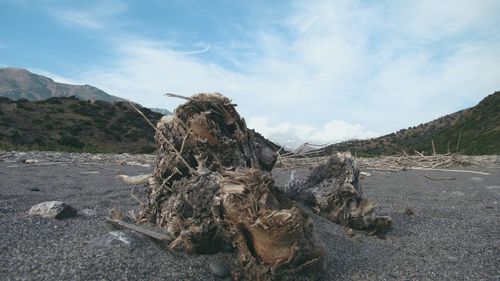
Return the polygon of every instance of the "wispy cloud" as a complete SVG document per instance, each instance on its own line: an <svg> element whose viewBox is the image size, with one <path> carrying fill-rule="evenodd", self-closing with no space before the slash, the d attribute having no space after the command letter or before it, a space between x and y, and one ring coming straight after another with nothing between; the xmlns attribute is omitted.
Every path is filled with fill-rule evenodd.
<svg viewBox="0 0 500 281"><path fill-rule="evenodd" d="M102 28L102 24L101 24L100 20L90 13L83 12L77 11L69 11L65 10L63 11L59 11L55 13L54 14L59 18L64 21L81 26L86 27L84 28L97 29Z"/></svg>
<svg viewBox="0 0 500 281"><path fill-rule="evenodd" d="M323 142L339 141L352 138L367 138L424 122L472 104L500 87L500 22L497 16L500 12L500 1L451 1L447 4L430 1L413 1L395 4L376 4L363 1L303 1L295 3L293 11L279 20L279 28L247 30L245 41L211 42L193 51L179 51L180 42L153 40L133 34L118 35L110 47L116 55L107 64L87 70L78 79L98 86L114 94L128 98L149 106L172 108L180 101L163 99L162 93L171 92L188 95L200 92L218 91L231 97L239 104L242 115L248 118L250 125L271 139ZM238 66L236 70L225 67L217 61L203 56L212 53L226 56ZM103 16L92 14L91 21L82 16L80 25L97 28L102 25ZM189 50L193 45L187 45L180 49Z"/></svg>
<svg viewBox="0 0 500 281"><path fill-rule="evenodd" d="M63 22L89 29L100 29L104 28L106 24L112 22L114 16L121 14L127 11L128 7L124 2L112 0L105 1L100 1L93 3L88 1L85 6L81 7L57 8L49 7L49 12L55 17Z"/></svg>

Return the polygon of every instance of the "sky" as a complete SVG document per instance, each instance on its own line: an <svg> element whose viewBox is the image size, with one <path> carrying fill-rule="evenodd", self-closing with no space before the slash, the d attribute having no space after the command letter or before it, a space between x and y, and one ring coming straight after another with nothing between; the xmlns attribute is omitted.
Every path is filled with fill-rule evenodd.
<svg viewBox="0 0 500 281"><path fill-rule="evenodd" d="M93 85L111 94L132 100L148 107L158 107L172 110L184 101L165 97L165 92L189 96L201 92L220 92L238 104L237 109L248 125L274 141L293 147L305 142L320 144L375 137L430 121L441 116L475 105L484 97L500 89L500 0L351 1L347 0L313 1L145 0L141 1L99 0L74 1L54 0L0 0L0 67L21 67L65 83Z"/></svg>

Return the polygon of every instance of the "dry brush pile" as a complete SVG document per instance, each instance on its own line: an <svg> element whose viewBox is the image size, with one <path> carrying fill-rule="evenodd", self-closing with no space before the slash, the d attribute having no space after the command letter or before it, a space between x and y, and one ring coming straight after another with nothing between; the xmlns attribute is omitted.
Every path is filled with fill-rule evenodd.
<svg viewBox="0 0 500 281"><path fill-rule="evenodd" d="M137 218L138 222L147 222L166 230L175 238L170 244L170 248L199 253L212 253L220 251L236 251L241 268L232 272L234 280L318 280L325 265L325 259L321 243L315 234L313 223L307 212L296 204L294 200L298 200L332 221L353 228L368 230L372 235L386 232L392 222L389 217L375 217L373 202L363 198L358 179L359 171L353 159L346 155L333 156L305 179L293 181L285 188L277 188L270 174L277 159L275 149L253 131L249 130L229 99L219 94L200 94L187 98L187 102L177 108L173 116L164 117L158 124L155 137L159 150L156 168L148 186L148 200Z"/></svg>

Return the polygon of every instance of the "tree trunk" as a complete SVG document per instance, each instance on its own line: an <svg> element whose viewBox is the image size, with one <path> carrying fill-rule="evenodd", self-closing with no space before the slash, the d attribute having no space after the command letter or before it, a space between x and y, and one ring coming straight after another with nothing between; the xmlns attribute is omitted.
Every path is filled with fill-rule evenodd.
<svg viewBox="0 0 500 281"><path fill-rule="evenodd" d="M177 238L170 244L170 248L201 253L210 253L227 250L236 250L241 270L232 274L243 280L318 280L324 266L324 256L322 248L314 233L312 222L305 212L297 207L283 192L275 187L270 173L276 161L275 147L255 132L247 129L244 120L239 116L230 100L219 94L200 94L189 98L188 102L178 107L173 116L165 117L158 123L156 136L159 152L156 167L148 189L148 201L139 217L139 221L147 221L164 228Z"/></svg>

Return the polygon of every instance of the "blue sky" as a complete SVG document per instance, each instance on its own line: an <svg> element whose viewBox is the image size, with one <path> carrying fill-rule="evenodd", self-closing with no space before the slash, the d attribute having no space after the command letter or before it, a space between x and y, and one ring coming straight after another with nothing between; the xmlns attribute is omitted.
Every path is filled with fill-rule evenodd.
<svg viewBox="0 0 500 281"><path fill-rule="evenodd" d="M121 96L151 107L175 108L181 101L163 97L166 92L188 95L200 92L221 92L239 104L238 109L249 125L274 140L291 145L307 141L317 143L333 142L354 138L368 138L416 125L473 105L500 87L500 1L450 1L189 1L128 1L0 0L0 66L16 66L49 76L60 82L94 85L114 95Z"/></svg>

